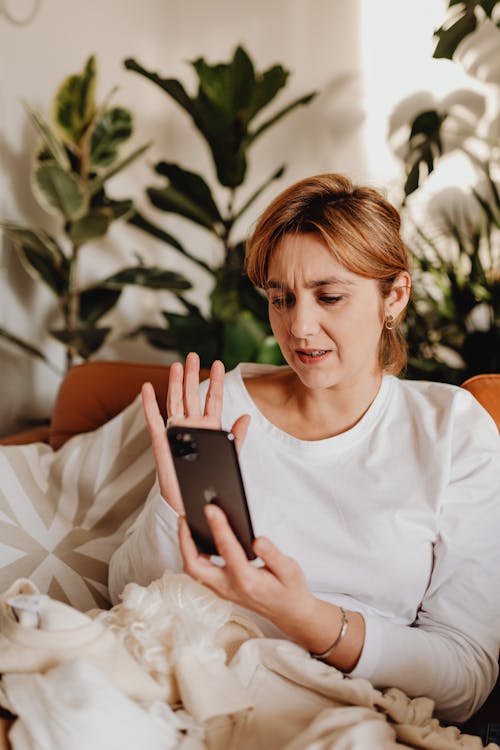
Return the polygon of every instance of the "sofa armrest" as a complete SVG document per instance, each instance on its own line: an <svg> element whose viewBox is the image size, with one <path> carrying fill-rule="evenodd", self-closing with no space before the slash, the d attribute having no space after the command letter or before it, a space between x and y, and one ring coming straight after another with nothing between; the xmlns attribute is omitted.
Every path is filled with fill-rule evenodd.
<svg viewBox="0 0 500 750"><path fill-rule="evenodd" d="M0 439L0 445L18 445L36 442L49 443L50 427L47 425L37 427L28 429L4 437Z"/></svg>
<svg viewBox="0 0 500 750"><path fill-rule="evenodd" d="M116 361L91 361L75 366L68 371L61 384L53 409L49 440L51 447L56 449L74 435L94 430L115 416L134 400L140 392L142 384L147 381L153 384L162 413L165 414L165 405L169 366Z"/></svg>
<svg viewBox="0 0 500 750"><path fill-rule="evenodd" d="M166 396L170 366L119 361L90 361L73 367L66 375L61 384L54 407L50 429L49 443L53 449L59 448L66 440L75 435L94 430L118 414L137 397L144 382L151 382L155 390L162 415L166 417ZM208 370L201 369L199 378L204 379L209 375Z"/></svg>

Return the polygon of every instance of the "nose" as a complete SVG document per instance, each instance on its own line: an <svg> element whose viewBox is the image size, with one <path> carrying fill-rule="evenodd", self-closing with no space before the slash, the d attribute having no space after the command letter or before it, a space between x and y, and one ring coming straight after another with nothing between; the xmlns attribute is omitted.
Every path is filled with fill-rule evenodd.
<svg viewBox="0 0 500 750"><path fill-rule="evenodd" d="M306 339L311 337L318 333L320 329L320 324L318 316L318 311L315 305L308 299L297 300L292 308L289 312L289 324L290 332L296 339Z"/></svg>

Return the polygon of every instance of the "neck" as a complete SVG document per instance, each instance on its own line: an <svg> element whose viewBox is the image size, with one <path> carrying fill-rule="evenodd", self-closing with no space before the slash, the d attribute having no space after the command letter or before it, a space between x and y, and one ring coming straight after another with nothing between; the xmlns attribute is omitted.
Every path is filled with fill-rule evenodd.
<svg viewBox="0 0 500 750"><path fill-rule="evenodd" d="M347 384L341 383L337 385L322 389L312 389L305 386L294 376L295 381L289 383L287 390L287 406L291 418L296 424L295 430L311 436L305 439L320 439L340 434L352 428L358 423L369 408L378 393L381 384L382 372L376 372L367 380L365 376L361 382L351 381Z"/></svg>

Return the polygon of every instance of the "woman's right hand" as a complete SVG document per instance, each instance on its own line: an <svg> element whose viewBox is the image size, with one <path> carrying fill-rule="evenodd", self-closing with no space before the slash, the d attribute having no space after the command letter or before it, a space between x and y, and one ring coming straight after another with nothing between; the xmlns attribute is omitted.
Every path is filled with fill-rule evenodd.
<svg viewBox="0 0 500 750"><path fill-rule="evenodd" d="M166 404L166 408L169 424L212 429L221 429L221 421L225 370L222 362L216 360L211 367L209 384L203 414L200 409L199 388L199 378L200 362L197 353L189 353L186 359L185 367L179 362L172 364L170 368ZM153 387L150 383L145 383L142 388L142 398L144 411L151 438L161 495L178 514L183 515L184 509L166 433L166 425L160 412ZM250 417L244 414L234 424L231 430L234 435L237 450L241 447L247 432Z"/></svg>

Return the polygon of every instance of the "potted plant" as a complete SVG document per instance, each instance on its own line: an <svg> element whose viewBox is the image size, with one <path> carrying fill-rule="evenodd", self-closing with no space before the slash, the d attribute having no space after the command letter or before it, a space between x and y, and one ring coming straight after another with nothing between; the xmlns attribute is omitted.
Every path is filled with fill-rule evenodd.
<svg viewBox="0 0 500 750"><path fill-rule="evenodd" d="M459 91L451 94L441 101L419 109L404 125L407 134L402 149L396 150L405 167L404 196L401 207L407 242L414 260L414 297L409 309L406 324L409 347L408 377L443 380L457 384L476 373L500 371L500 188L498 182L498 157L500 142L488 116L484 93ZM437 41L434 56L451 59L458 56L465 38L470 54L481 40L472 34L487 25L489 34L497 35L500 44L500 32L492 19L494 7L499 3L474 0L460 3L450 0L447 20L436 32ZM425 202L423 195L431 182L431 178L452 154L460 154L474 176L471 182L453 188L433 190ZM423 218L416 218L419 200L424 203ZM394 126L389 136L395 140L402 129Z"/></svg>
<svg viewBox="0 0 500 750"><path fill-rule="evenodd" d="M0 222L6 237L13 243L26 270L49 289L55 298L60 323L47 332L65 348L67 369L77 359L87 359L102 347L111 330L110 326L101 324L101 318L115 306L125 286L137 285L155 289L168 289L176 293L190 289L190 283L179 274L138 262L84 286L80 282L80 260L88 242L104 237L113 222L130 216L134 210L133 200L127 199L115 200L107 194L107 182L142 155L149 145L143 145L122 157L122 147L132 135L133 125L131 112L120 106L112 106L110 101L114 91L98 105L95 96L97 73L95 56L90 56L82 72L68 77L61 83L54 97L50 123L40 112L27 106L28 115L42 139L31 168L31 188L38 203L47 213L59 219L62 238L58 238L40 227L31 227L8 221ZM1 327L0 336L57 369L40 347L19 337L16 333Z"/></svg>
<svg viewBox="0 0 500 750"><path fill-rule="evenodd" d="M245 48L237 47L231 59L224 63L210 64L202 57L191 62L198 81L196 94L190 95L181 81L148 71L134 59L126 59L125 67L152 82L182 108L208 146L215 170L215 179L211 182L201 175L170 161L160 160L153 169L163 183L149 186L146 191L151 204L158 210L180 216L202 228L221 245L223 262L213 267L171 235L165 228L137 211L127 221L162 240L211 276L210 310L207 314L181 294L177 295L184 307L184 314L164 310L165 326L141 326L136 333L144 334L151 344L185 354L193 348L199 352L203 366L208 366L216 358L222 359L229 368L241 361L281 362L281 354L271 335L268 323L266 299L251 284L244 273L244 242L237 230L250 206L272 182L282 176L286 165L274 168L268 179L245 201L240 200L240 191L246 180L249 150L263 134L299 106L308 104L315 96L314 92L295 99L262 120L261 114L286 84L289 73L279 63L259 73ZM216 200L215 192L225 194L225 201Z"/></svg>

